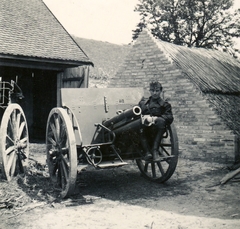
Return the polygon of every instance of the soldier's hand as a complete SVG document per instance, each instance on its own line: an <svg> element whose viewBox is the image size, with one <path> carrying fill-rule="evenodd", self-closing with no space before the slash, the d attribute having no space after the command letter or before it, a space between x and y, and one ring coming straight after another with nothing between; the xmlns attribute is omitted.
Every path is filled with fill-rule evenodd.
<svg viewBox="0 0 240 229"><path fill-rule="evenodd" d="M143 115L142 118L142 124L146 126L151 126L153 123L153 117L152 117L149 115Z"/></svg>

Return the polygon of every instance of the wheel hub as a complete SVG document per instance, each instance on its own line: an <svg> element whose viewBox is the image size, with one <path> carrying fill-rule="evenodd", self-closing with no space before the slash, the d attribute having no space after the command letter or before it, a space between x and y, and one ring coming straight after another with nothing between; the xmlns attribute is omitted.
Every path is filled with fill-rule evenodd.
<svg viewBox="0 0 240 229"><path fill-rule="evenodd" d="M22 143L18 137L15 141L15 149L19 150L23 149L27 147L27 144L26 143Z"/></svg>

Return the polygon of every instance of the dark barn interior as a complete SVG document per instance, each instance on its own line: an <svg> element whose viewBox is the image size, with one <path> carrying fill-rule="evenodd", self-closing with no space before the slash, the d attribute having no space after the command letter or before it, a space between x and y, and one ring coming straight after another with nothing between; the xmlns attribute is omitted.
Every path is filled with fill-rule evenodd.
<svg viewBox="0 0 240 229"><path fill-rule="evenodd" d="M14 80L22 90L24 98L19 102L25 114L28 123L29 135L31 142L38 141L44 141L45 137L45 132L47 121L48 115L51 109L57 106L57 71L48 70L30 69L15 67L0 67L0 77L2 77L2 81L9 81Z"/></svg>

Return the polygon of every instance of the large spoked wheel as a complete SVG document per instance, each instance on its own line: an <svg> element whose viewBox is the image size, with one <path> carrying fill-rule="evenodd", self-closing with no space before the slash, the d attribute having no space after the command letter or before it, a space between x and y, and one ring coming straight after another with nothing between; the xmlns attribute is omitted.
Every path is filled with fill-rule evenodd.
<svg viewBox="0 0 240 229"><path fill-rule="evenodd" d="M62 198L69 196L74 193L75 186L77 175L77 155L76 142L71 120L70 119L66 111L62 108L53 108L50 113L48 118L46 132L47 163L49 170L50 176L53 182L57 183L61 189L61 194Z"/></svg>
<svg viewBox="0 0 240 229"><path fill-rule="evenodd" d="M172 124L171 126L167 127L167 137L163 138L159 149L161 160L154 162L152 160L146 161L142 159L136 159L136 163L137 163L139 169L144 177L153 181L160 183L162 183L168 180L173 174L176 168L178 160L178 140L176 131L174 125Z"/></svg>
<svg viewBox="0 0 240 229"><path fill-rule="evenodd" d="M28 163L29 149L29 142L28 129L26 119L23 111L21 107L17 104L13 104L8 105L5 111L2 118L0 130L0 161L3 177L9 181L18 174L24 174Z"/></svg>

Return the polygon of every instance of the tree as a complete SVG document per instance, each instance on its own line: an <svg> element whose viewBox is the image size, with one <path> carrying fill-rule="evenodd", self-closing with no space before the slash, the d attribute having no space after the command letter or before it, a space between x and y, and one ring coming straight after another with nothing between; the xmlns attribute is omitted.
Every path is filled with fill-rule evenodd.
<svg viewBox="0 0 240 229"><path fill-rule="evenodd" d="M232 7L233 5L233 0L139 0L139 4L135 7L135 11L140 13L141 18L135 30L133 30L133 39L136 39L143 28L148 28L156 38L179 45L185 45L189 47L200 47L210 49L217 49L228 52L234 56L237 50L234 50L234 38L240 37L240 9L233 11Z"/></svg>

